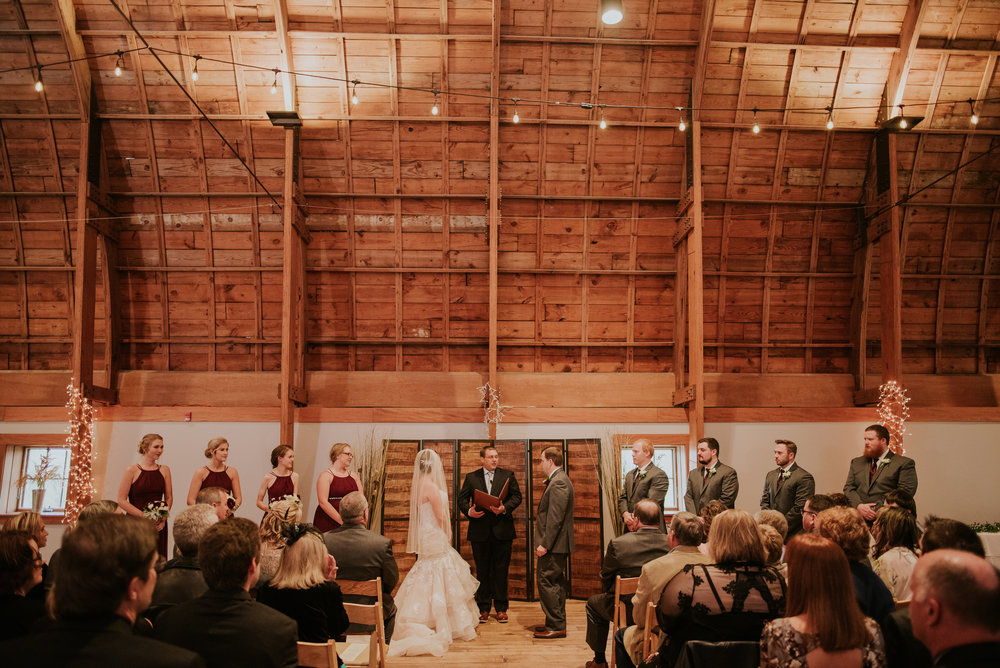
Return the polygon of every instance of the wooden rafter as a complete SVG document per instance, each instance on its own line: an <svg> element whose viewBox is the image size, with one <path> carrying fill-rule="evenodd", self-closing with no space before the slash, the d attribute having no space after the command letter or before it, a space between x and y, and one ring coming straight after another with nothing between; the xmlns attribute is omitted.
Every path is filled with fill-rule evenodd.
<svg viewBox="0 0 1000 668"><path fill-rule="evenodd" d="M502 19L501 10L501 0L492 0L491 7L492 14L491 29L491 65L489 147L488 216L489 256L489 291L488 334L489 338L488 359L488 381L491 388L498 389L498 270L500 219L499 146L499 109L500 47L500 36ZM496 422L489 422L489 439L496 439Z"/></svg>
<svg viewBox="0 0 1000 668"><path fill-rule="evenodd" d="M908 6L904 17L899 39L899 50L893 55L885 88L885 106L880 111L880 118L890 118L896 114L904 96L905 85L917 48L921 27L929 5L928 0L913 0Z"/></svg>

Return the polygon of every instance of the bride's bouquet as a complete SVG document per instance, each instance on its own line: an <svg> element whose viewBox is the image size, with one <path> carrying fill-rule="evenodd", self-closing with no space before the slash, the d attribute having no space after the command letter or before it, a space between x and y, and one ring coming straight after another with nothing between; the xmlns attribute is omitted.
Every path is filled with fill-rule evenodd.
<svg viewBox="0 0 1000 668"><path fill-rule="evenodd" d="M152 521L158 524L162 521L165 521L169 516L169 509L164 501L160 500L150 502L142 511L143 517Z"/></svg>

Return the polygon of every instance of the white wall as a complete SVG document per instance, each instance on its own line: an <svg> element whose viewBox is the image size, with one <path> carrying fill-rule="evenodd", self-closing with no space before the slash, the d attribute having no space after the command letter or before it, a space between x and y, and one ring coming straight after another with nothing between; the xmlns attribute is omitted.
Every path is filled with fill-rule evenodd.
<svg viewBox="0 0 1000 668"><path fill-rule="evenodd" d="M237 515L258 521L262 515L253 502L264 474L270 470L269 453L278 442L280 428L274 423L97 422L95 470L100 496L115 499L124 469L139 458L135 445L143 434L152 431L164 436L165 450L161 462L171 468L176 511L182 509L193 472L207 461L202 454L209 439L224 435L231 443L229 463L240 471L244 501ZM910 422L905 446L908 455L916 459L919 484L916 500L921 518L932 513L965 521L1000 520L1000 489L991 472L1000 470L1000 423L924 423ZM814 474L819 492L841 491L850 459L861 454L864 423L707 423L705 433L721 441L721 460L737 468L741 485L736 507L752 512L757 511L765 473L774 467L772 451L774 438L791 439L799 445L798 463ZM296 434L297 470L301 476L300 489L310 520L316 506L314 479L328 464L328 447L338 441L358 444L373 427L377 438L410 439L486 439L489 430L483 423L386 423L373 425L353 423L297 424ZM609 431L620 433L685 433L687 424L500 424L497 438L598 438ZM1 423L0 431L11 433L61 433L64 423ZM50 526L49 554L59 543L62 526ZM975 476L977 469L988 473Z"/></svg>

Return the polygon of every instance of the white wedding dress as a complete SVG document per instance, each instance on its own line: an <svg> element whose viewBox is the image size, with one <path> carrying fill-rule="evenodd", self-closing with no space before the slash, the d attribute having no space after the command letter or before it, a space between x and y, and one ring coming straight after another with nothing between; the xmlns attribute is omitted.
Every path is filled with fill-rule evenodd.
<svg viewBox="0 0 1000 668"><path fill-rule="evenodd" d="M417 560L404 579L395 598L397 608L396 625L388 651L388 657L396 656L430 654L436 656L444 655L453 639L470 640L476 637L479 613L474 597L479 584L471 574L470 566L451 546L448 536L437 523L431 503L425 501L419 506L417 520L420 526ZM443 503L447 506L447 494L441 491Z"/></svg>

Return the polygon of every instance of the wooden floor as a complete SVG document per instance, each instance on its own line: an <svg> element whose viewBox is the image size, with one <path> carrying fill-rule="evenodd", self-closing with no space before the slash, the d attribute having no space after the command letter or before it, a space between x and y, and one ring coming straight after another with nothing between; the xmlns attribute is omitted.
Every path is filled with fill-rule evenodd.
<svg viewBox="0 0 1000 668"><path fill-rule="evenodd" d="M545 622L538 602L526 602L512 601L509 608L510 622L501 625L493 618L478 627L479 637L471 642L456 641L443 657L391 657L386 665L396 668L427 666L442 666L474 668L489 666L556 668L573 667L582 668L587 661L593 659L593 653L585 644L586 618L583 600L569 600L567 604L567 638L550 640L534 639L533 627Z"/></svg>

